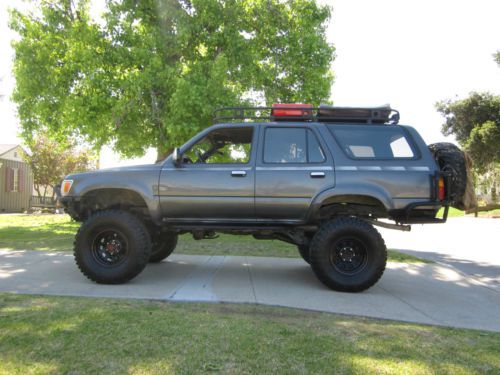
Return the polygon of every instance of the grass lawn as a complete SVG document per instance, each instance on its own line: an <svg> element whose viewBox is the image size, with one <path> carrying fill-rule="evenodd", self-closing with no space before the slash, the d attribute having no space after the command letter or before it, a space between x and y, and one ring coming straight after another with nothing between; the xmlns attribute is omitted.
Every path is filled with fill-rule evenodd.
<svg viewBox="0 0 500 375"><path fill-rule="evenodd" d="M186 374L206 373L285 374L352 374L390 373L395 374L500 374L500 334L470 330L443 328L282 308L248 305L181 303L63 297L47 297L0 294L0 374L57 374L61 373L82 374L163 374L167 373Z"/></svg>
<svg viewBox="0 0 500 375"><path fill-rule="evenodd" d="M465 212L451 207L449 209L448 217L474 217L474 213L466 215L465 216ZM496 209L494 210L483 212L478 212L478 216L481 217L487 217L500 216L500 209ZM438 217L442 217L445 208L441 208L438 213Z"/></svg>
<svg viewBox="0 0 500 375"><path fill-rule="evenodd" d="M73 240L80 223L71 221L69 215L42 214L44 215L0 215L0 249L21 250L38 250L71 251L73 247ZM251 236L220 235L217 239L196 241L189 235L182 235L175 251L180 254L229 255L267 256L276 257L289 257L293 258L300 257L295 246L276 240L256 240ZM391 250L389 250L389 261L413 263L431 263L431 261L421 259L416 257Z"/></svg>

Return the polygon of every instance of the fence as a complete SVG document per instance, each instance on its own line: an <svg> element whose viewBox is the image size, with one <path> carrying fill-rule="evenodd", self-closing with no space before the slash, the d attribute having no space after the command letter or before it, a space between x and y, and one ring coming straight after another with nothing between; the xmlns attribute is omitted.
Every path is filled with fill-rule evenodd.
<svg viewBox="0 0 500 375"><path fill-rule="evenodd" d="M46 197L32 196L30 200L30 208L56 208L57 200L56 198L50 197Z"/></svg>

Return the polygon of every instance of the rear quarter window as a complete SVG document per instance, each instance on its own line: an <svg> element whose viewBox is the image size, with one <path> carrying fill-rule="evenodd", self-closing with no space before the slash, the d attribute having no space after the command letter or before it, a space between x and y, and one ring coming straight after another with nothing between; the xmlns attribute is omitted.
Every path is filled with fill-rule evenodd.
<svg viewBox="0 0 500 375"><path fill-rule="evenodd" d="M392 160L397 159L416 159L418 156L410 138L403 128L395 126L381 125L356 126L350 125L328 125L329 129L341 148L348 157L355 159Z"/></svg>

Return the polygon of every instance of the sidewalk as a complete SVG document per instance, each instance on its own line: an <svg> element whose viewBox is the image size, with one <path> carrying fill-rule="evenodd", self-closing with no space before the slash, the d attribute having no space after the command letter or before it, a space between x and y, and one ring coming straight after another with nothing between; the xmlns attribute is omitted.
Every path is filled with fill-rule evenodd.
<svg viewBox="0 0 500 375"><path fill-rule="evenodd" d="M15 251L0 250L0 292L38 294L149 299L176 301L198 301L252 303L282 306L419 323L488 330L500 332L500 292L493 288L486 287L474 279L466 277L452 268L442 265L390 263L383 277L374 287L362 293L354 294L334 292L326 288L316 279L309 266L300 259L226 256L198 256L175 254L162 263L149 265L139 276L127 284L113 286L96 284L88 280L79 272L70 253L57 252Z"/></svg>

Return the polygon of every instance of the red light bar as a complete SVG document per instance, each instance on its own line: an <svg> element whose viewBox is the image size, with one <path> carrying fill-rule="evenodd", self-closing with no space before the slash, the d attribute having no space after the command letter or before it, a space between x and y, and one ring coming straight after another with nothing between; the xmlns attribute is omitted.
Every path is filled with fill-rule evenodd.
<svg viewBox="0 0 500 375"><path fill-rule="evenodd" d="M280 103L276 103L272 105L271 116L280 117L284 116L289 117L297 117L312 116L312 110L313 106L310 104L306 104L296 103L292 104Z"/></svg>

